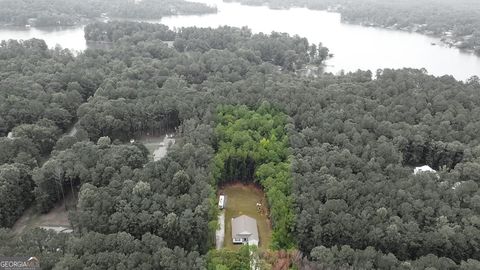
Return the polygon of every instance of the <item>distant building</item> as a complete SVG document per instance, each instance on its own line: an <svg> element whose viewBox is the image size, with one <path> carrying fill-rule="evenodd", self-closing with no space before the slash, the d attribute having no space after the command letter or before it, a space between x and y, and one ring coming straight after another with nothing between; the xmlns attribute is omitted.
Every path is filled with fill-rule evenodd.
<svg viewBox="0 0 480 270"><path fill-rule="evenodd" d="M26 27L28 28L35 25L37 21L37 19L35 18L29 18L27 21ZM28 24L28 27L27 26Z"/></svg>
<svg viewBox="0 0 480 270"><path fill-rule="evenodd" d="M419 173L429 172L434 173L436 173L436 171L427 165L425 165L423 166L417 167L414 169L414 173L415 175Z"/></svg>
<svg viewBox="0 0 480 270"><path fill-rule="evenodd" d="M47 230L51 230L57 233L71 233L74 231L71 229L66 227L60 226L40 226L40 228Z"/></svg>
<svg viewBox="0 0 480 270"><path fill-rule="evenodd" d="M245 215L240 216L232 219L232 240L234 244L245 244L254 245L258 246L259 242L259 236L257 227L257 223L255 219Z"/></svg>

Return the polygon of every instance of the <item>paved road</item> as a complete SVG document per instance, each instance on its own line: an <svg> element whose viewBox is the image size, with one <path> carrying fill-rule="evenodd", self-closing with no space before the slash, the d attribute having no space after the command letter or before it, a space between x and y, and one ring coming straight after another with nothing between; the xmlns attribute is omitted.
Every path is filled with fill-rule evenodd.
<svg viewBox="0 0 480 270"><path fill-rule="evenodd" d="M66 134L69 136L75 136L77 132L78 131L76 127L75 126Z"/></svg>
<svg viewBox="0 0 480 270"><path fill-rule="evenodd" d="M225 212L226 211L222 210L219 215L218 220L219 223L219 227L216 232L216 249L218 250L222 248L223 248L224 241L225 235Z"/></svg>
<svg viewBox="0 0 480 270"><path fill-rule="evenodd" d="M77 121L67 133L68 136L75 136L78 130L77 130L76 126L78 125L79 121Z"/></svg>
<svg viewBox="0 0 480 270"><path fill-rule="evenodd" d="M153 155L154 157L154 161L158 161L165 157L168 151L168 149L171 145L175 144L175 139L172 137L167 137L167 136L158 144L158 148L154 151Z"/></svg>

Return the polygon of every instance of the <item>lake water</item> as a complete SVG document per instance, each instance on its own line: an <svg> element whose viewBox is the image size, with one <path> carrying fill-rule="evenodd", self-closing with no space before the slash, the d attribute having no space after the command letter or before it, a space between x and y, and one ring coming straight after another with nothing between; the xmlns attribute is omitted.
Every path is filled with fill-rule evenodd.
<svg viewBox="0 0 480 270"><path fill-rule="evenodd" d="M419 34L399 31L345 24L341 22L340 14L325 11L309 10L305 8L294 8L287 10L273 10L266 7L243 6L237 3L225 3L220 0L196 0L219 8L217 14L180 16L166 17L158 21L151 21L165 24L173 28L190 26L207 27L214 27L226 25L239 27L248 26L255 33L261 32L268 33L272 31L285 32L293 35L296 34L308 38L309 42L317 43L322 42L335 56L328 60L326 71L336 73L341 70L348 71L354 71L358 69L375 71L380 68L426 68L430 74L441 76L446 74L451 75L460 80L464 80L474 75L480 76L480 57L456 49L438 45L432 45L432 43L441 44L439 39ZM53 30L39 30L35 29L23 30L0 30L0 39L25 39L33 37L44 38L49 46L53 46L57 43L64 47L76 50L82 50L86 48L82 26L73 29Z"/></svg>
<svg viewBox="0 0 480 270"><path fill-rule="evenodd" d="M55 47L57 44L64 48L68 48L74 51L84 51L87 47L86 41L84 37L84 26L78 26L76 27L54 28L41 28L43 29L18 27L12 28L0 28L0 40L7 40L11 39L24 40L34 38L44 39L49 47Z"/></svg>

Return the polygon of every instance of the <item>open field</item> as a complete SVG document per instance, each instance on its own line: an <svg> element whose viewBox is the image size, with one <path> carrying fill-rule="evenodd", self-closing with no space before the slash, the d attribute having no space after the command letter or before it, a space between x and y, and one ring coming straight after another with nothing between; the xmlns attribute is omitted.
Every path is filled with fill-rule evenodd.
<svg viewBox="0 0 480 270"><path fill-rule="evenodd" d="M232 218L242 215L247 215L257 220L258 229L260 241L260 248L266 249L270 246L271 240L271 232L272 234L270 223L268 219L268 213L265 196L262 190L254 185L234 184L230 184L220 188L219 192L226 195L225 224L225 236L224 247L232 249L239 249L240 245L235 245L232 243L231 230L232 230L231 223ZM262 206L260 210L258 210L256 204L261 202Z"/></svg>
<svg viewBox="0 0 480 270"><path fill-rule="evenodd" d="M149 153L149 157L150 159L155 161L159 160L165 156L167 152L169 145L173 145L175 142L175 140L171 134L168 138L166 135L162 134L162 135L155 136L149 135L151 136L143 136L136 139L137 142L141 143L148 149Z"/></svg>
<svg viewBox="0 0 480 270"><path fill-rule="evenodd" d="M64 201L62 200L56 203L55 207L46 214L41 214L35 211L33 206L26 210L22 216L17 221L12 228L15 233L19 234L23 232L24 230L33 228L38 227L49 229L55 229L59 231L71 228L70 223L68 217L68 213L65 209ZM67 209L73 209L76 203L76 199L69 192L66 197L67 205Z"/></svg>

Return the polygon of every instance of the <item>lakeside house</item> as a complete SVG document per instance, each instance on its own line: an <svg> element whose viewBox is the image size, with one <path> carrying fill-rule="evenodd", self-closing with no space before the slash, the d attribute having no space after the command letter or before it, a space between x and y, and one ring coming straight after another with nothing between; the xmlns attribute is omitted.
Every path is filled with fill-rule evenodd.
<svg viewBox="0 0 480 270"><path fill-rule="evenodd" d="M256 220L254 218L244 215L242 215L232 219L232 240L234 244L245 244L258 246L259 242L259 237Z"/></svg>

